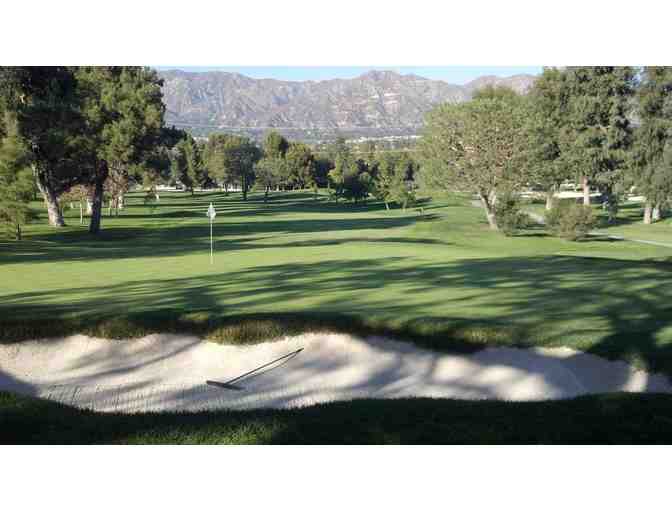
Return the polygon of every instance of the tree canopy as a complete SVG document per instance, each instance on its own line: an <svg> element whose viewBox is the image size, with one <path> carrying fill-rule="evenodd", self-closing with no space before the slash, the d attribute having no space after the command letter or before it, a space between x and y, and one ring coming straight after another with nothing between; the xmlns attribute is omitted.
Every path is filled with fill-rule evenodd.
<svg viewBox="0 0 672 510"><path fill-rule="evenodd" d="M525 176L518 161L519 149L522 143L523 112L523 102L519 95L507 93L486 94L469 102L458 104L443 104L428 113L423 137L420 146L423 170L423 183L432 188L453 191L467 191L477 194L485 209L490 228L497 229L494 208L498 192L515 189L525 182Z"/></svg>

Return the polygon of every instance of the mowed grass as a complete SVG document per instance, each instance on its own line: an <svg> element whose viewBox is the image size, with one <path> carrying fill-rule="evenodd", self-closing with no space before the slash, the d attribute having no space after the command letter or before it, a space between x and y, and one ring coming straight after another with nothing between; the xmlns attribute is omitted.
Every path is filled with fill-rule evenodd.
<svg viewBox="0 0 672 510"><path fill-rule="evenodd" d="M387 211L380 202L357 205L316 200L311 193L274 193L266 206L260 194L252 194L246 203L239 194L207 193L164 193L154 210L144 205L140 194L129 195L128 206L119 217L104 217L102 234L93 239L78 222L78 211L68 211L68 227L57 231L45 225L41 204L42 221L27 228L25 242L0 241L0 339L14 341L37 335L54 335L79 330L115 337L136 336L155 330L192 330L218 341L255 341L305 329L337 329L390 334L446 350L479 347L483 345L568 346L672 374L672 249L601 239L575 243L547 236L542 228L534 228L512 239L488 230L482 211L470 205L468 197L435 198L423 203L424 215L416 209ZM214 265L209 260L209 227L205 212L210 201L217 207Z"/></svg>
<svg viewBox="0 0 672 510"><path fill-rule="evenodd" d="M643 204L630 202L621 205L616 220L608 224L606 214L600 205L594 205L593 208L598 219L597 232L632 239L657 242L672 245L672 217L664 218L649 225L643 224ZM529 204L523 208L542 216L545 214L545 206L541 204Z"/></svg>
<svg viewBox="0 0 672 510"><path fill-rule="evenodd" d="M622 444L669 444L672 440L672 396L659 394L634 395L630 394L596 395L561 401L531 402L466 401L441 399L360 400L319 405L304 409L233 412L110 414L79 410L52 402L0 392L0 443L18 444L93 444L98 443L183 444L439 444Z"/></svg>

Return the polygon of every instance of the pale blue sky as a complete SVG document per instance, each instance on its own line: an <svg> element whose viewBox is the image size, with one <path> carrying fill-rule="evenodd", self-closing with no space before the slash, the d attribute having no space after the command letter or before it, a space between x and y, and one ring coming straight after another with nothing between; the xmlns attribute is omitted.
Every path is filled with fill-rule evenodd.
<svg viewBox="0 0 672 510"><path fill-rule="evenodd" d="M433 66L423 67L401 66L340 67L328 66L210 66L206 67L198 66L156 66L157 69L179 69L194 72L198 72L218 70L230 72L236 72L254 78L272 78L282 80L302 81L309 80L320 80L338 78L352 78L360 75L371 69L384 70L392 70L402 74L414 74L428 78L437 79L456 84L463 84L480 76L493 75L504 77L519 74L540 74L542 66Z"/></svg>

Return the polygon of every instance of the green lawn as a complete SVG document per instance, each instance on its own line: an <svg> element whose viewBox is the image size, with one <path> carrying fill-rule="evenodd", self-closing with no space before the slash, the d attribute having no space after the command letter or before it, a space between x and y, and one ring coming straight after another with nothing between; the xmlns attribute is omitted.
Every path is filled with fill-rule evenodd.
<svg viewBox="0 0 672 510"><path fill-rule="evenodd" d="M641 203L627 203L620 206L616 221L611 224L606 222L606 216L599 205L595 205L594 209L598 217L599 223L596 230L602 233L633 239L666 243L672 246L672 217L668 217L649 225L643 225L643 207ZM530 204L525 206L526 210L530 211L543 216L545 212L545 206L542 204Z"/></svg>
<svg viewBox="0 0 672 510"><path fill-rule="evenodd" d="M120 218L104 218L103 233L95 240L79 225L76 211L68 211L69 226L57 232L40 222L27 228L25 242L0 242L0 338L10 341L45 332L55 334L102 321L111 336L129 334L125 318L138 326L137 335L150 328L189 327L196 323L223 341L234 324L264 317L269 330L279 330L273 321L286 321L301 330L301 323L391 332L447 350L484 343L518 345L566 345L614 358L622 358L672 374L672 250L620 241L595 240L575 243L546 236L541 227L511 239L489 231L481 211L459 198L436 199L424 204L425 217L415 209L386 211L382 204L353 205L315 200L310 193L275 194L267 206L257 193L244 203L239 195L164 193L154 212L144 206L140 195L132 195ZM209 262L209 231L205 211L211 200L217 206L215 264ZM224 321L229 330L214 332Z"/></svg>
<svg viewBox="0 0 672 510"><path fill-rule="evenodd" d="M617 220L611 225L604 224L599 227L598 231L629 238L666 243L672 246L672 218L669 217L649 225L643 225L643 212L641 204L630 204L623 205L619 211Z"/></svg>
<svg viewBox="0 0 672 510"><path fill-rule="evenodd" d="M83 411L48 401L0 393L0 443L81 444L104 443L179 444L407 444L413 443L442 444L500 443L505 444L595 444L653 443L668 444L672 441L672 396L659 394L636 395L628 394L595 395L562 401L526 402L467 401L438 399L361 400L318 405L303 409L235 412L169 413L149 413L136 415L108 414Z"/></svg>

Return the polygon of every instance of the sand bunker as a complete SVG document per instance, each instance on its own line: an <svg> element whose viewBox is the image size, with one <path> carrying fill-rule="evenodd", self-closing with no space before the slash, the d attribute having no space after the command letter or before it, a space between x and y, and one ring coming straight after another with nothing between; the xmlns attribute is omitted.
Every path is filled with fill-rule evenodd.
<svg viewBox="0 0 672 510"><path fill-rule="evenodd" d="M452 355L423 350L411 344L376 338L362 339L342 334L308 334L253 346L222 346L193 337L172 335L153 335L137 340L122 341L98 339L77 335L62 339L23 342L13 345L0 345L0 389L47 398L79 407L105 411L136 412L167 410L189 411L211 409L290 408L331 401L370 398L431 397L472 399L533 400L566 398L584 394L619 391L672 391L666 377L635 370L624 362L613 362L565 348L537 349L489 348L470 355ZM206 380L227 381L301 347L303 352L236 383L242 390L226 390L204 384Z"/></svg>

